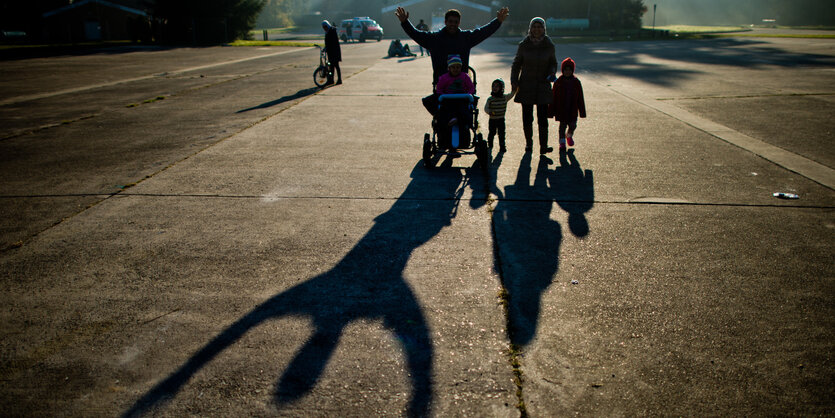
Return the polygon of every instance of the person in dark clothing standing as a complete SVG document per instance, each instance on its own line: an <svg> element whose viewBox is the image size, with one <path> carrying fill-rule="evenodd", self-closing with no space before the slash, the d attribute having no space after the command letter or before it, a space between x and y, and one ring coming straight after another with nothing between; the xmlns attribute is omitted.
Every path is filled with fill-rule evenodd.
<svg viewBox="0 0 835 418"><path fill-rule="evenodd" d="M325 38L325 48L331 66L328 79L325 85L330 85L334 84L333 76L335 71L338 77L338 79L335 84L342 84L341 71L339 64L341 60L341 49L336 27L332 25L326 20L321 23L323 28L326 33Z"/></svg>
<svg viewBox="0 0 835 418"><path fill-rule="evenodd" d="M536 109L539 132L540 154L552 152L553 148L548 146L548 140L549 106L552 101L552 95L551 82L556 80L557 65L554 45L546 34L545 21L539 16L530 21L528 34L524 40L520 42L511 68L511 84L514 89L519 88L514 102L520 103L522 107L523 130L526 142L525 152L531 152L533 144L533 133L534 105Z"/></svg>
<svg viewBox="0 0 835 418"><path fill-rule="evenodd" d="M461 57L464 72L468 68L470 49L483 41L497 31L503 22L509 14L509 9L505 6L497 12L497 17L484 26L471 30L459 30L461 15L459 11L454 9L448 10L445 15L445 27L435 32L417 30L408 19L409 14L403 7L398 7L395 12L396 17L400 20L401 26L407 35L422 47L427 49L431 56L433 71L433 86L437 84L439 77L447 72L447 57L451 55L457 55Z"/></svg>
<svg viewBox="0 0 835 418"><path fill-rule="evenodd" d="M429 28L427 24L425 23L423 19L421 19L416 27L417 30L420 31L428 32ZM421 55L422 57L424 54L424 48L418 44L420 49ZM427 54L429 53L427 50Z"/></svg>

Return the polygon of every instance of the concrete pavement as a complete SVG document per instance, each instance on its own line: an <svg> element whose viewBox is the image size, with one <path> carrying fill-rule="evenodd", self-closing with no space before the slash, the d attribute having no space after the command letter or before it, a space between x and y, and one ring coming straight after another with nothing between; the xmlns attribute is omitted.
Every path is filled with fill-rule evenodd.
<svg viewBox="0 0 835 418"><path fill-rule="evenodd" d="M772 61L752 70L720 68L719 77L737 73L736 83L721 84L713 70L657 50L664 42L558 46L558 57L576 57L590 115L579 123L576 150L562 157L524 154L518 105L508 107L509 152L494 155L487 173L473 167L474 156L443 160L431 171L420 166L420 140L430 126L419 101L429 86L428 58L345 61L351 75L343 85L281 104L283 109L146 175L141 167L134 170L137 183L0 254L4 306L0 398L11 415L84 415L339 416L424 414L443 416L683 415L830 414L833 409L833 190L649 104L661 101L761 141L771 141L767 124L751 127L731 115L749 113L733 96L770 100L750 85L774 82L783 66ZM791 119L810 134L782 150L829 167L831 130L824 115L796 107ZM514 44L491 38L472 56L483 98L491 79L508 76ZM824 81L789 99L831 103L830 53L794 70ZM215 101L260 79L240 76L225 89L205 87L198 102L167 100L147 105L171 108ZM704 41L674 45L722 57L751 46ZM809 56L799 44L769 43L769 57ZM717 107L690 106L694 96L680 92L718 88L723 92L709 100ZM388 45L371 43L355 49L382 58ZM777 190L801 194L798 201L781 201L770 196ZM44 173L32 178L44 186L57 174ZM777 95L764 108L784 110Z"/></svg>

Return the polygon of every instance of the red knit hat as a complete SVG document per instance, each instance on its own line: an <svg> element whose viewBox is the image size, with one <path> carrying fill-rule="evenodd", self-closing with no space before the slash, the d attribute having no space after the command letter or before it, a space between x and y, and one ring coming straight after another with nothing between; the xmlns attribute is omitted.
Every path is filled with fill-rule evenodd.
<svg viewBox="0 0 835 418"><path fill-rule="evenodd" d="M561 70L567 66L569 66L574 70L576 69L575 62L569 57L562 61L561 66Z"/></svg>

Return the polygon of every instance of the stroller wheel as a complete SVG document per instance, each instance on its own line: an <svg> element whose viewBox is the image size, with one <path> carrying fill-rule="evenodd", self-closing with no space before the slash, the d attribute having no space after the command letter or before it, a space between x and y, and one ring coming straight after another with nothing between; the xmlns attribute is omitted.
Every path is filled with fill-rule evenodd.
<svg viewBox="0 0 835 418"><path fill-rule="evenodd" d="M432 165L433 152L431 138L429 133L425 133L423 145L423 161L424 167L431 168L433 164Z"/></svg>
<svg viewBox="0 0 835 418"><path fill-rule="evenodd" d="M480 165L483 169L488 169L489 160L488 162L489 154L486 143L483 139L483 137L480 133L476 135L475 144L475 152L477 160Z"/></svg>

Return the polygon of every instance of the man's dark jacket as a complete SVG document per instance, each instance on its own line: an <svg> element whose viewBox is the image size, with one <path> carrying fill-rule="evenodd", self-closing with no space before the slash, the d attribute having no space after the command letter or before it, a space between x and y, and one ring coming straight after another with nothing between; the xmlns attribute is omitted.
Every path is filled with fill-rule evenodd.
<svg viewBox="0 0 835 418"><path fill-rule="evenodd" d="M433 69L433 84L437 84L438 78L448 71L447 62L448 55L455 54L460 55L464 70L468 67L470 49L477 45L496 32L502 23L495 18L487 24L472 30L459 30L455 33L451 34L444 28L434 32L418 31L408 19L400 24L407 35L430 52Z"/></svg>

